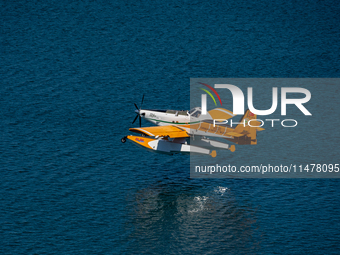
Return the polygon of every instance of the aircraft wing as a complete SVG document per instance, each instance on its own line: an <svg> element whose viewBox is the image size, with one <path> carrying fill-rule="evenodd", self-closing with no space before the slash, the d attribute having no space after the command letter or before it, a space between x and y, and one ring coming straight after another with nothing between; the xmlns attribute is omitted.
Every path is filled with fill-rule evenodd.
<svg viewBox="0 0 340 255"><path fill-rule="evenodd" d="M220 125L216 123L215 127L213 123L205 122L201 122L201 123L190 125L190 127L184 127L190 135L197 135L215 137L227 138L240 137L246 136L248 134L247 132L243 132L241 133L235 132L235 130L226 125Z"/></svg>
<svg viewBox="0 0 340 255"><path fill-rule="evenodd" d="M258 130L259 131L265 130L259 126L262 124L257 120L257 116L248 110L247 110L241 119L236 126L231 127L228 125L215 123L210 121L207 121L196 124L192 124L188 133L191 135L198 135L205 136L220 137L228 140L233 142L237 144L250 144L254 145L257 144L256 134Z"/></svg>
<svg viewBox="0 0 340 255"><path fill-rule="evenodd" d="M161 126L149 127L135 128L131 128L129 129L130 131L146 135L146 136L150 136L157 137L157 136L161 137L178 138L183 138L190 137L186 130L176 125L170 125L166 126Z"/></svg>
<svg viewBox="0 0 340 255"><path fill-rule="evenodd" d="M142 134L146 136L155 137L183 138L190 137L190 135L196 135L205 136L226 138L241 137L245 136L249 133L246 132L240 133L235 132L233 129L216 124L213 128L213 124L202 122L202 123L191 125L186 125L180 126L176 125L160 126L150 127L134 128L130 128L129 130L136 133Z"/></svg>
<svg viewBox="0 0 340 255"><path fill-rule="evenodd" d="M179 125L157 126L153 127L131 128L129 130L136 133L142 134L149 137L157 137L180 138L185 138L189 137L193 135L195 136L214 137L224 138L234 142L238 143L239 139L243 140L247 139L248 132L236 133L234 129L219 125L215 125L214 128L212 124L206 122L202 122L198 124L186 125L177 126Z"/></svg>

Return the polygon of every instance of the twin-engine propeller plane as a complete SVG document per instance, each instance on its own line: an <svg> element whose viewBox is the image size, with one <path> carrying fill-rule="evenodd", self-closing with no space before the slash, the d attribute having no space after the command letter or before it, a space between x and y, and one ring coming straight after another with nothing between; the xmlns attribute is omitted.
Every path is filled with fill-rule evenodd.
<svg viewBox="0 0 340 255"><path fill-rule="evenodd" d="M129 135L122 138L121 140L124 144L127 139L143 147L157 152L166 153L191 153L211 155L212 157L216 157L216 150L226 150L235 151L235 146L227 144L222 140L227 140L242 145L257 145L256 132L265 129L258 127L261 123L255 120L256 115L247 110L239 122L237 126L232 127L226 124L226 120L230 119L235 116L232 112L223 108L216 108L210 111L205 115L201 115L201 108L195 107L189 111L179 110L166 110L146 109L138 108L135 103L136 110L135 111L137 115L132 124L139 118L139 128L130 128L129 130L142 136ZM147 127L141 127L141 118L159 126ZM218 141L214 139L210 139L207 137L219 138L223 141ZM252 120L251 126L247 123ZM144 99L143 95L142 104Z"/></svg>

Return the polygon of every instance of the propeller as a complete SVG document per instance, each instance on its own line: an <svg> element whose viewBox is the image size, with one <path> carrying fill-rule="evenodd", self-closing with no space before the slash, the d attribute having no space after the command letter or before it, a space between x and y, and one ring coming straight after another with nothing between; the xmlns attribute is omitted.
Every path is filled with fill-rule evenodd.
<svg viewBox="0 0 340 255"><path fill-rule="evenodd" d="M134 104L137 110L135 111L137 115L136 116L132 123L133 125L134 123L137 119L139 116L139 127L141 127L141 117L140 110L142 107L144 99L144 93L143 95L140 108L138 108L138 107L135 102Z"/></svg>

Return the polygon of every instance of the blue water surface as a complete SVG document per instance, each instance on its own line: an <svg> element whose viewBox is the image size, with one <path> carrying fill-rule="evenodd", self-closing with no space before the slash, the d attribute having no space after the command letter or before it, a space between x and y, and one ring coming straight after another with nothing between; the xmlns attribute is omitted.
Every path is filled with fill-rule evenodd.
<svg viewBox="0 0 340 255"><path fill-rule="evenodd" d="M128 129L135 115L133 102L140 105L141 97L145 94L143 107L189 109L189 86L191 77L339 77L339 12L340 6L337 1L194 1L19 1L0 1L0 93L1 129L0 150L1 179L0 186L0 250L4 254L273 254L338 254L340 247L340 200L339 181L335 179L189 179L189 156L156 154L141 149L130 143L122 144L119 140L129 133ZM334 139L339 139L338 129L327 126ZM332 112L331 117L338 117L338 112Z"/></svg>

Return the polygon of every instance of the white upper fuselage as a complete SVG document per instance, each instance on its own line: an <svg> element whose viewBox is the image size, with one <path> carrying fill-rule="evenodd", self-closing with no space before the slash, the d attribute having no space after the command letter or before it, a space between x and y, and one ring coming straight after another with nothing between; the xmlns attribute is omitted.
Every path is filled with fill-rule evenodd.
<svg viewBox="0 0 340 255"><path fill-rule="evenodd" d="M189 111L177 110L162 110L144 109L140 109L140 113L141 117L154 124L161 126L169 125L174 124L181 125L199 123L203 116L201 118L201 112L200 108L196 107ZM204 116L204 120L205 119L210 117L209 113L206 113L208 114Z"/></svg>

